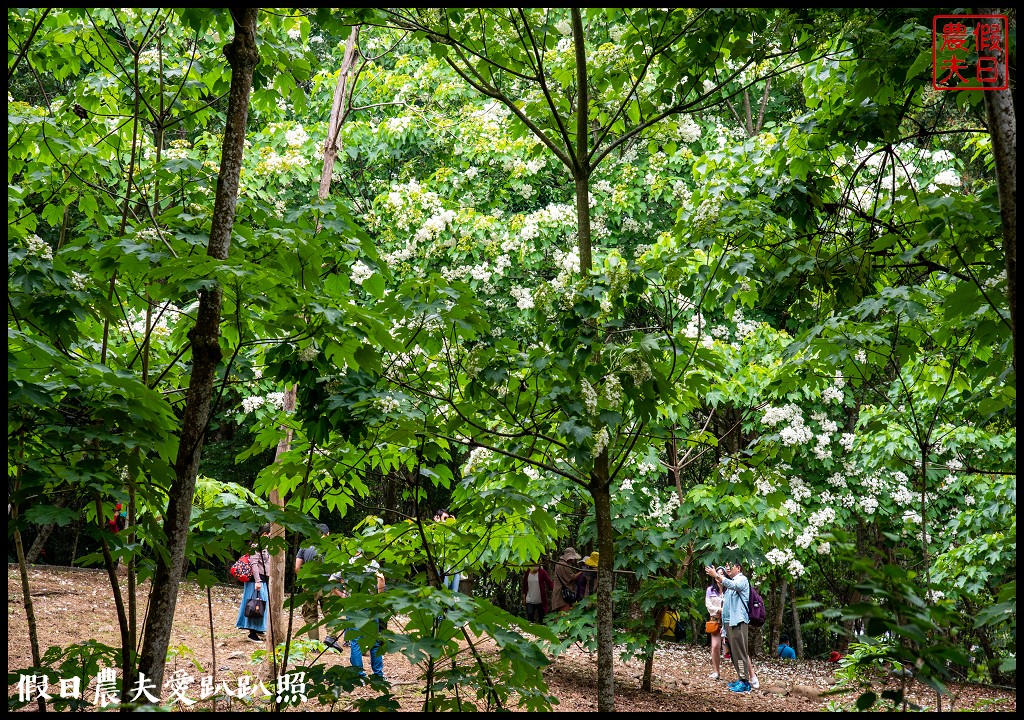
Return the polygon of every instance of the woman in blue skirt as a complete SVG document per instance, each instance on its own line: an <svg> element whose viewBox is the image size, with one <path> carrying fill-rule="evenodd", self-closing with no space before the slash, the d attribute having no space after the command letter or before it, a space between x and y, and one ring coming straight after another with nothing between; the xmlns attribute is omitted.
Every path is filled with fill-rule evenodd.
<svg viewBox="0 0 1024 720"><path fill-rule="evenodd" d="M265 607L269 608L269 596L267 570L269 563L269 553L267 549L258 547L258 541L254 540L249 554L252 571L252 579L244 584L243 594L236 624L238 628L248 630L248 639L257 642L262 641L266 626L267 613L258 618L249 618L244 615L246 603L254 596L261 598L266 603ZM264 537L268 537L270 532L270 524L262 526L259 534Z"/></svg>

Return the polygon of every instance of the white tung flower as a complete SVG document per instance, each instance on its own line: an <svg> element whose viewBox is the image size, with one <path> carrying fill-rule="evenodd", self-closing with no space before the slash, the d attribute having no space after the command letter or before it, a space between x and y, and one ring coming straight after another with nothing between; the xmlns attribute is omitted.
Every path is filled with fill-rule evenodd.
<svg viewBox="0 0 1024 720"><path fill-rule="evenodd" d="M52 249L48 243L35 234L26 237L26 244L29 256L36 256L43 260L52 260Z"/></svg>
<svg viewBox="0 0 1024 720"><path fill-rule="evenodd" d="M259 396L251 396L242 399L242 408L244 413L248 414L252 412L263 405L265 401L263 397Z"/></svg>
<svg viewBox="0 0 1024 720"><path fill-rule="evenodd" d="M606 427L602 427L596 435L594 445L591 451L591 457L596 458L607 448L610 437Z"/></svg>
<svg viewBox="0 0 1024 720"><path fill-rule="evenodd" d="M373 273L371 268L361 261L356 260L351 267L351 281L357 284L362 285L364 281L368 279Z"/></svg>
<svg viewBox="0 0 1024 720"><path fill-rule="evenodd" d="M581 393L587 412L592 415L597 413L598 406L598 398L597 393L591 384L587 381L583 379L581 387Z"/></svg>

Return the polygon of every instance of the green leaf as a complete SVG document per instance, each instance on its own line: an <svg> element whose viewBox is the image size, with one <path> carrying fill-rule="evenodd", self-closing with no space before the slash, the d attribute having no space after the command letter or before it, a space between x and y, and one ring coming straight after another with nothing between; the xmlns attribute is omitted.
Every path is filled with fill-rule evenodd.
<svg viewBox="0 0 1024 720"><path fill-rule="evenodd" d="M873 692L869 691L859 696L856 701L856 706L859 711L865 711L871 708L875 703L877 699L877 695Z"/></svg>

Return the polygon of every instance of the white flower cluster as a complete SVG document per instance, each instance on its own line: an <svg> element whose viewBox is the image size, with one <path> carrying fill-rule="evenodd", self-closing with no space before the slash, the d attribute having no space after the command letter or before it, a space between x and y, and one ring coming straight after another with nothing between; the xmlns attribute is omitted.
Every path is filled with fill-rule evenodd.
<svg viewBox="0 0 1024 720"><path fill-rule="evenodd" d="M309 136L303 126L299 125L286 131L286 141L288 146L292 148L297 148L301 147L309 140Z"/></svg>
<svg viewBox="0 0 1024 720"><path fill-rule="evenodd" d="M282 409L284 406L284 400L285 394L282 392L267 393L266 399L267 403L278 409Z"/></svg>
<svg viewBox="0 0 1024 720"><path fill-rule="evenodd" d="M859 498L858 504L863 512L867 515L873 514L878 507L878 501L876 498L869 496Z"/></svg>
<svg viewBox="0 0 1024 720"><path fill-rule="evenodd" d="M780 431L780 438L784 445L788 446L804 444L809 442L814 436L810 428L805 425L802 414L796 414L791 419L789 425Z"/></svg>
<svg viewBox="0 0 1024 720"><path fill-rule="evenodd" d="M251 396L242 399L242 408L245 414L248 414L256 410L264 404L265 400L262 396Z"/></svg>
<svg viewBox="0 0 1024 720"><path fill-rule="evenodd" d="M937 186L958 187L962 184L962 180L959 174L954 170L947 170L940 171L933 180L934 185Z"/></svg>
<svg viewBox="0 0 1024 720"><path fill-rule="evenodd" d="M904 485L898 485L893 492L892 495L893 502L898 505L908 505L912 503L915 498L909 489Z"/></svg>
<svg viewBox="0 0 1024 720"><path fill-rule="evenodd" d="M390 395L377 398L375 404L378 409L384 413L390 413L396 410L400 407L400 401L396 398Z"/></svg>
<svg viewBox="0 0 1024 720"><path fill-rule="evenodd" d="M867 355L865 349L859 349L856 353L854 357L857 362L863 364L867 364Z"/></svg>
<svg viewBox="0 0 1024 720"><path fill-rule="evenodd" d="M521 310L528 310L534 308L534 301L531 289L526 287L513 287L509 292L516 301L517 307Z"/></svg>
<svg viewBox="0 0 1024 720"><path fill-rule="evenodd" d="M592 415L596 414L598 407L598 397L597 393L591 384L587 380L583 380L581 387L581 395L588 413Z"/></svg>
<svg viewBox="0 0 1024 720"><path fill-rule="evenodd" d="M839 442L842 447L847 451L851 451L854 443L855 437L854 433L843 433L840 438Z"/></svg>
<svg viewBox="0 0 1024 720"><path fill-rule="evenodd" d="M561 268L563 273L574 275L580 273L580 261L578 249L574 248L564 253L557 249L554 250L554 262Z"/></svg>
<svg viewBox="0 0 1024 720"><path fill-rule="evenodd" d="M825 434L817 435L817 443L813 450L813 452L817 459L822 460L827 460L832 458L832 451L830 447L830 437Z"/></svg>
<svg viewBox="0 0 1024 720"><path fill-rule="evenodd" d="M602 427L595 436L594 444L591 450L591 457L596 458L607 448L610 437L607 427Z"/></svg>
<svg viewBox="0 0 1024 720"><path fill-rule="evenodd" d="M720 209L720 202L718 199L708 198L701 202L699 206L692 212L692 220L695 225L714 221L718 217Z"/></svg>
<svg viewBox="0 0 1024 720"><path fill-rule="evenodd" d="M151 330L151 336L157 338L164 338L170 335L171 327L180 317L183 313L177 306L169 303L154 310L152 317L153 323ZM129 316L129 330L137 337L143 337L146 332L146 319L144 311Z"/></svg>
<svg viewBox="0 0 1024 720"><path fill-rule="evenodd" d="M818 545L817 552L822 555L830 555L830 542L822 542Z"/></svg>
<svg viewBox="0 0 1024 720"><path fill-rule="evenodd" d="M1002 283L1006 278L1006 272L1004 270L994 276L986 279L982 281L982 286L984 290L990 290L994 289Z"/></svg>
<svg viewBox="0 0 1024 720"><path fill-rule="evenodd" d="M663 503L658 496L654 498L651 504L651 510L650 517L653 519L670 520L674 517L675 511L679 505L679 496L673 491L667 501Z"/></svg>
<svg viewBox="0 0 1024 720"><path fill-rule="evenodd" d="M411 116L398 116L387 120L384 124L385 127L390 134L397 136L403 134L412 125L413 119Z"/></svg>
<svg viewBox="0 0 1024 720"><path fill-rule="evenodd" d="M373 273L371 268L361 261L358 260L351 265L351 282L362 285L364 281L368 279Z"/></svg>
<svg viewBox="0 0 1024 720"><path fill-rule="evenodd" d="M794 404L789 404L783 407L767 406L761 420L762 424L773 427L782 422L788 422L793 418L801 415L801 411L799 407Z"/></svg>
<svg viewBox="0 0 1024 720"><path fill-rule="evenodd" d="M622 398L622 389L620 381L616 375L612 374L605 379L603 387L603 395L606 406L612 408L617 408L621 404Z"/></svg>
<svg viewBox="0 0 1024 720"><path fill-rule="evenodd" d="M841 389L834 385L829 385L822 393L822 400L826 402L843 403L844 395Z"/></svg>
<svg viewBox="0 0 1024 720"><path fill-rule="evenodd" d="M26 247L28 252L28 256L33 257L37 257L42 260L52 260L52 249L48 243L35 234L26 237Z"/></svg>
<svg viewBox="0 0 1024 720"><path fill-rule="evenodd" d="M765 496L769 495L775 491L776 487L767 477L762 475L757 477L755 480L755 486L758 493Z"/></svg>
<svg viewBox="0 0 1024 720"><path fill-rule="evenodd" d="M648 475L657 472L658 466L653 463L642 462L637 465L637 472L641 475Z"/></svg>
<svg viewBox="0 0 1024 720"><path fill-rule="evenodd" d="M811 490L798 475L790 478L790 488L793 499L799 502L800 501L807 499L811 496Z"/></svg>
<svg viewBox="0 0 1024 720"><path fill-rule="evenodd" d="M793 577L799 577L804 573L805 569L803 565L795 558L791 549L782 550L777 548L774 548L766 553L766 558L770 564L778 566L785 565Z"/></svg>
<svg viewBox="0 0 1024 720"><path fill-rule="evenodd" d="M814 512L810 516L808 520L810 525L817 529L835 522L836 516L835 510L831 507L825 506Z"/></svg>
<svg viewBox="0 0 1024 720"><path fill-rule="evenodd" d="M701 127L688 115L683 115L679 121L678 126L678 130L680 139L683 143L688 144L693 143L701 137L702 131Z"/></svg>
<svg viewBox="0 0 1024 720"><path fill-rule="evenodd" d="M315 360L319 354L319 350L313 343L300 349L298 355L299 360L303 362L311 362Z"/></svg>
<svg viewBox="0 0 1024 720"><path fill-rule="evenodd" d="M756 331L760 324L759 322L746 320L742 310L738 308L735 312L732 319L736 327L736 336L738 340L742 340Z"/></svg>
<svg viewBox="0 0 1024 720"><path fill-rule="evenodd" d="M462 468L462 475L465 477L473 474L483 467L489 460L493 454L491 450L483 447L476 447L471 452Z"/></svg>
<svg viewBox="0 0 1024 720"><path fill-rule="evenodd" d="M575 208L567 204L553 203L524 217L524 226L520 232L521 241L526 242L537 238L540 234L542 228L562 229L564 227L575 227L576 219Z"/></svg>
<svg viewBox="0 0 1024 720"><path fill-rule="evenodd" d="M427 242L433 239L448 227L454 220L456 216L456 211L446 209L440 211L435 215L427 219L415 234L414 239L415 243L420 243Z"/></svg>
<svg viewBox="0 0 1024 720"><path fill-rule="evenodd" d="M86 275L73 271L70 278L70 283L75 290L83 291L87 289L89 279Z"/></svg>
<svg viewBox="0 0 1024 720"><path fill-rule="evenodd" d="M698 309L691 317L684 331L685 336L688 338L695 339L701 336L707 323Z"/></svg>

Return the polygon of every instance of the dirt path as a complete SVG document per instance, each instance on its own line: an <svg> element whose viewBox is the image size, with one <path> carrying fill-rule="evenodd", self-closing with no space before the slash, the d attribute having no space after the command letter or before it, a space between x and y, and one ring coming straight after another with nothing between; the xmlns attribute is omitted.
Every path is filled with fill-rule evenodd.
<svg viewBox="0 0 1024 720"><path fill-rule="evenodd" d="M620 711L685 712L720 710L786 712L821 711L829 700L819 694L832 688L834 666L824 662L764 660L755 663L762 689L742 696L727 692L726 683L734 678L730 663L723 661L723 680L709 680L710 660L707 648L665 642L656 654L653 692L641 691L642 663L616 663L616 703ZM42 651L51 646L95 639L110 645L119 645L116 616L106 575L102 571L32 565L30 579ZM168 666L168 673L183 669L196 678L188 697L199 697L201 676L210 674L212 667L206 592L193 583L185 583L180 591L171 646L180 648L178 656ZM236 688L239 676L256 675L258 666L250 660L252 652L263 647L246 640L244 632L234 628L242 587L225 585L211 589L218 679ZM555 711L596 711L596 656L573 647L544 671L550 693L559 700ZM31 658L18 566L8 565L8 671L30 666ZM421 668L411 665L403 655L387 654L385 669L404 712L421 709ZM957 709L974 707L1015 711L1015 693L956 687ZM347 656L328 651L320 660L330 665L347 664ZM917 696L926 707L934 707L934 697L918 687ZM145 611L145 584L140 590L140 623ZM325 709L312 702L299 707L308 710ZM91 684L84 697L91 699L95 691ZM8 695L17 695L17 685L10 685ZM354 692L368 694L369 687ZM335 709L345 709L343 700Z"/></svg>

